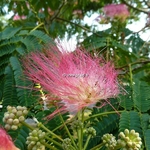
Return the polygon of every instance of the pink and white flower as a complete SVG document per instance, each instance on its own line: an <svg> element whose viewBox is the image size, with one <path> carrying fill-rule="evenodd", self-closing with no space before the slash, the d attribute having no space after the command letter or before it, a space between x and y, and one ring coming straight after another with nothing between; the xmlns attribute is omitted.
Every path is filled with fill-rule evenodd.
<svg viewBox="0 0 150 150"><path fill-rule="evenodd" d="M25 57L24 63L25 73L29 79L36 83L38 83L47 91L52 94L57 96L60 100L61 105L62 107L57 111L66 112L76 112L80 110L85 107L94 106L98 101L118 96L119 90L117 80L117 73L112 63L113 62L106 62L100 58L97 58L88 54L84 49L77 48L74 52L67 52L64 48L59 45L59 49L56 45L51 44L48 49L43 52L34 52Z"/></svg>
<svg viewBox="0 0 150 150"><path fill-rule="evenodd" d="M20 150L13 144L15 143L13 143L11 138L3 128L0 128L0 150Z"/></svg>
<svg viewBox="0 0 150 150"><path fill-rule="evenodd" d="M126 5L124 4L110 4L103 7L103 12L104 14L99 16L99 17L96 18L96 20L99 20L99 18L101 22L101 19L103 23L104 21L102 20L105 20L110 19L111 21L115 19L117 19L123 22L127 19L126 18L130 16L130 14Z"/></svg>

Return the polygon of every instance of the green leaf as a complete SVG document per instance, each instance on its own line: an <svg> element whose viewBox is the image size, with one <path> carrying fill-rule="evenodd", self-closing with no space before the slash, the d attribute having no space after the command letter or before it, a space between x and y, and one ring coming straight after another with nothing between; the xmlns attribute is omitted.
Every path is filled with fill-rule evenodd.
<svg viewBox="0 0 150 150"><path fill-rule="evenodd" d="M138 112L133 111L127 112L129 111L125 111L121 113L119 124L119 129L120 133L122 130L122 132L126 129L132 130L132 129L136 131L137 132L142 136L141 124L140 119Z"/></svg>
<svg viewBox="0 0 150 150"><path fill-rule="evenodd" d="M145 144L146 150L150 150L150 129L149 129L145 131L144 136L145 140Z"/></svg>
<svg viewBox="0 0 150 150"><path fill-rule="evenodd" d="M52 42L52 40L48 35L43 32L38 30L35 30L31 32L30 31L29 35L32 35L41 40L45 43Z"/></svg>
<svg viewBox="0 0 150 150"><path fill-rule="evenodd" d="M7 39L8 39L14 36L21 28L22 27L8 27L1 33L0 38L1 36L0 40Z"/></svg>
<svg viewBox="0 0 150 150"><path fill-rule="evenodd" d="M12 106L17 106L18 104L17 98L17 94L15 84L13 72L10 66L7 66L5 70L5 81L4 85L3 100L3 107L5 107L9 105Z"/></svg>
<svg viewBox="0 0 150 150"><path fill-rule="evenodd" d="M142 81L138 78L134 78L134 82L135 82L133 86L133 93L134 91L133 95L134 93L133 97L136 108L141 112L148 112L146 111L150 110L150 87L146 82Z"/></svg>
<svg viewBox="0 0 150 150"><path fill-rule="evenodd" d="M21 105L29 106L33 103L36 101L34 100L33 99L30 93L31 93L30 90L27 89L27 87L31 85L31 82L27 81L24 76L23 74L21 65L17 57L12 56L10 59L10 62L14 72L14 76L16 84L16 87L18 99Z"/></svg>
<svg viewBox="0 0 150 150"><path fill-rule="evenodd" d="M92 123L92 126L95 128L96 132L96 137L92 138L90 141L89 145L89 149L97 145L101 140L101 138L103 135L104 134L113 132L116 128L117 129L118 126L119 116L118 114L111 114L104 116L100 119L102 120L96 123Z"/></svg>

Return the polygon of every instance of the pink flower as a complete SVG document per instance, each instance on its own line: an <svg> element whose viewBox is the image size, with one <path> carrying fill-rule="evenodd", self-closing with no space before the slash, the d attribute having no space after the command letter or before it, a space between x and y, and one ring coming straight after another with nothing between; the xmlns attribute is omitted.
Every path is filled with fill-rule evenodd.
<svg viewBox="0 0 150 150"><path fill-rule="evenodd" d="M98 101L110 98L117 96L119 92L117 81L117 73L111 61L107 63L100 58L95 58L90 55L84 50L78 49L73 52L66 52L59 44L59 47L50 45L49 50L45 50L44 53L36 52L32 53L25 58L24 63L25 73L28 77L28 78L36 83L40 83L43 88L47 91L57 96L61 101L61 107L59 111L65 112L69 111L70 113L78 111L85 107L93 107Z"/></svg>
<svg viewBox="0 0 150 150"><path fill-rule="evenodd" d="M128 10L126 5L124 4L108 4L110 5L106 5L103 9L104 14L103 18L109 18L111 20L118 19L122 21L123 23L125 21L127 17L129 17L130 14ZM102 17L100 14L100 19Z"/></svg>
<svg viewBox="0 0 150 150"><path fill-rule="evenodd" d="M22 20L26 19L26 16L20 16L16 14L13 18L13 20Z"/></svg>
<svg viewBox="0 0 150 150"><path fill-rule="evenodd" d="M10 137L4 129L0 128L0 150L19 150L14 144L12 141L11 137Z"/></svg>

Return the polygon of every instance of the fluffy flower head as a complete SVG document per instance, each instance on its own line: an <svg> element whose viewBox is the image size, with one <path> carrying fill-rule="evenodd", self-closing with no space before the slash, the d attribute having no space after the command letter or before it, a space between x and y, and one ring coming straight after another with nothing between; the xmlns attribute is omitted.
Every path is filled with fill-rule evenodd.
<svg viewBox="0 0 150 150"><path fill-rule="evenodd" d="M123 22L129 15L129 12L126 5L124 4L110 4L108 5L103 8L104 10L105 15L110 18L118 18L122 19Z"/></svg>
<svg viewBox="0 0 150 150"><path fill-rule="evenodd" d="M113 21L116 19L122 22L123 22L125 21L127 17L129 17L130 14L128 10L126 5L124 4L108 4L110 5L105 5L107 6L103 7L103 12L104 14L97 17L96 20L101 22L104 23L102 22L106 23L104 22L108 23L110 21L108 20Z"/></svg>
<svg viewBox="0 0 150 150"><path fill-rule="evenodd" d="M12 141L11 137L8 135L4 129L0 128L0 150L19 150L14 144Z"/></svg>
<svg viewBox="0 0 150 150"><path fill-rule="evenodd" d="M50 45L49 50L45 50L44 53L35 52L37 53L32 53L25 58L24 64L25 68L25 72L29 79L30 79L36 83L40 83L43 88L44 89L55 95L61 99L61 103L65 107L65 111L75 112L85 107L92 106L101 99L105 99L109 98L114 97L119 93L117 81L117 73L114 68L111 62L105 62L101 59L93 57L85 52L85 50L78 49L71 53L67 52L59 45L59 49L54 45Z"/></svg>

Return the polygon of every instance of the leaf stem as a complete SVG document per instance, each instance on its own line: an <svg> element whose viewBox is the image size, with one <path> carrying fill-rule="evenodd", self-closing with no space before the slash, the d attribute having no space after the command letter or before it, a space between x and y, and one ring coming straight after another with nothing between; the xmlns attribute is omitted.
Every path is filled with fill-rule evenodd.
<svg viewBox="0 0 150 150"><path fill-rule="evenodd" d="M72 142L72 143L76 149L77 150L78 150L78 149L72 136L65 123L63 119L61 114L59 115L62 122L68 135Z"/></svg>
<svg viewBox="0 0 150 150"><path fill-rule="evenodd" d="M91 137L91 135L89 135L84 146L83 150L86 150L87 147L90 139Z"/></svg>
<svg viewBox="0 0 150 150"><path fill-rule="evenodd" d="M83 121L86 121L92 118L93 118L105 115L111 114L115 114L117 112L115 111L110 111L112 112L106 112L93 115L88 118L87 118ZM122 111L117 111L118 112L124 112L124 110Z"/></svg>
<svg viewBox="0 0 150 150"><path fill-rule="evenodd" d="M38 125L38 126L42 128L50 134L61 141L62 141L64 140L57 135L44 126L43 124L39 122Z"/></svg>

